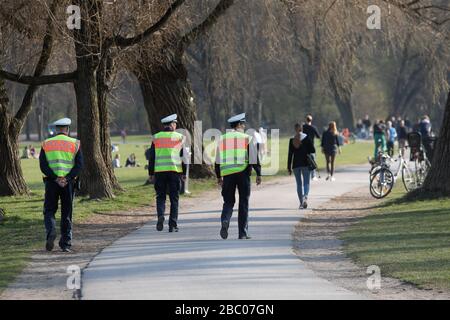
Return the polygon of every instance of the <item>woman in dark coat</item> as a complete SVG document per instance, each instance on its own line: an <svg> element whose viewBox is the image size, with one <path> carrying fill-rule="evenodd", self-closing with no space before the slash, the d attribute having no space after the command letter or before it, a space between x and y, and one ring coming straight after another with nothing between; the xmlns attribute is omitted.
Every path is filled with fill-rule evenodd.
<svg viewBox="0 0 450 320"><path fill-rule="evenodd" d="M321 143L322 151L325 156L327 167L327 171L328 175L326 179L327 180L335 181L334 175L334 171L335 167L334 165L335 159L337 152L341 153L337 127L336 128L336 123L333 121L329 123L329 129L323 133Z"/></svg>
<svg viewBox="0 0 450 320"><path fill-rule="evenodd" d="M302 126L296 123L295 128L296 133L294 137L290 139L289 143L288 160L288 171L290 175L294 172L297 186L297 192L300 203L300 209L302 208L306 209L308 205L307 201L310 185L310 175L311 173L306 155L315 153L315 149L310 137L302 132Z"/></svg>

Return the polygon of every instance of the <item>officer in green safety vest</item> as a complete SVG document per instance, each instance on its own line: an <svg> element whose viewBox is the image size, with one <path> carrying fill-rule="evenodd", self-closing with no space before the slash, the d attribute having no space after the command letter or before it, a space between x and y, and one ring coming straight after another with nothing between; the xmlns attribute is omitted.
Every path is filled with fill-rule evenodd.
<svg viewBox="0 0 450 320"><path fill-rule="evenodd" d="M228 121L232 129L227 131L221 138L217 149L216 158L215 170L218 180L218 184L222 186L222 194L224 202L221 218L221 227L220 234L223 239L228 239L228 230L235 202L236 187L238 189L239 197L238 220L239 239L250 239L248 232L248 220L249 200L251 187L251 183L250 179L252 168L256 171L257 176L256 181L258 186L261 182L261 168L258 156L258 146L251 142L251 136L244 133L245 125L245 112L230 118Z"/></svg>
<svg viewBox="0 0 450 320"><path fill-rule="evenodd" d="M166 195L168 190L170 202L169 232L178 232L178 215L179 197L181 182L186 180L186 166L183 160L183 150L184 136L176 131L177 125L177 115L174 114L162 119L161 122L164 126L164 130L154 135L154 137L150 151L148 170L149 174L149 181L154 182L156 194L157 208L157 223L156 230L162 231L165 218L165 211Z"/></svg>
<svg viewBox="0 0 450 320"><path fill-rule="evenodd" d="M58 208L58 203L61 199L61 221L60 226L61 236L59 242L59 246L63 252L71 252L72 240L72 219L74 188L75 179L78 177L83 167L83 159L79 141L69 136L69 128L71 124L71 120L67 118L63 118L53 123L56 132L54 136L44 141L42 147L39 158L40 162L40 168L44 176L45 189L44 212L44 222L46 230L46 251L52 251L54 247L54 242L56 238L56 224L55 215Z"/></svg>

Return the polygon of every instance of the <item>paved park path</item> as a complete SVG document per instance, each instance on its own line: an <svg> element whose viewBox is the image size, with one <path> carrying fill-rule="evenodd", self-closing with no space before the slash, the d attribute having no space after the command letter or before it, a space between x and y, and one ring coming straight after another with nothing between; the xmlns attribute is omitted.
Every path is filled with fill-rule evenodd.
<svg viewBox="0 0 450 320"><path fill-rule="evenodd" d="M167 223L162 232L157 232L153 221L136 231L120 239L100 253L83 272L82 283L82 294L84 299L239 299L267 299L271 300L284 299L360 299L364 297L341 288L319 277L305 266L292 250L292 232L304 213L298 207L294 178L290 177L270 182L265 186L257 187L253 183L250 207L249 235L253 236L251 240L237 240L237 212L233 215L227 240L222 240L219 235L222 200L218 191L210 201L197 203L187 208L183 207L183 198L181 202L179 221L180 233L168 233ZM336 173L336 182L326 182L323 176L319 182L312 182L309 204L312 208L317 207L327 201L368 183L368 166L352 166Z"/></svg>

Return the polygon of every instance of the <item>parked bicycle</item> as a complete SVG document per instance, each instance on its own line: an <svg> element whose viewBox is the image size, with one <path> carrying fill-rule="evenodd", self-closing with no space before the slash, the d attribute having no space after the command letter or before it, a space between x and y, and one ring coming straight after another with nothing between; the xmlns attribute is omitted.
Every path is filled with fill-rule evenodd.
<svg viewBox="0 0 450 320"><path fill-rule="evenodd" d="M393 159L386 153L382 153L380 156L380 163L373 166L370 172L370 192L373 197L379 199L386 197L392 190L401 172L403 185L407 192L414 190L418 187L416 178L415 178L414 174L408 166L408 164L401 154L399 154L397 159ZM398 162L398 166L396 170L391 170L391 164L394 162Z"/></svg>
<svg viewBox="0 0 450 320"><path fill-rule="evenodd" d="M393 160L389 155L378 148L378 157L371 161L372 167L370 171L370 192L372 196L378 199L384 198L391 192L401 172L404 187L407 192L420 188L423 184L431 166L430 161L427 159L421 139L420 134L415 132L408 135L408 146L410 150L410 160L413 164L409 167L407 162L403 156L404 152L400 152L397 159ZM399 163L397 170L393 171L390 166L394 161Z"/></svg>

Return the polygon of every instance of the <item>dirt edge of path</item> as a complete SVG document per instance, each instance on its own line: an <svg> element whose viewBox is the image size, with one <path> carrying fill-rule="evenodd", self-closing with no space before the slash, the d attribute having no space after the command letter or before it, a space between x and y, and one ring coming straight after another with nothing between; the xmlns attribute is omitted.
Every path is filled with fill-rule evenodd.
<svg viewBox="0 0 450 320"><path fill-rule="evenodd" d="M360 294L368 299L410 299L414 300L425 299L450 299L450 293L439 290L425 290L393 278L383 276L381 280L381 288L377 290L368 290L367 281L370 274L366 273L367 269L354 263L351 259L346 256L343 249L343 241L339 240L338 234L346 230L359 219L369 214L379 202L368 194L366 186L330 200L317 209L309 210L296 226L293 234L294 250L298 257L312 270L319 276L343 288Z"/></svg>

